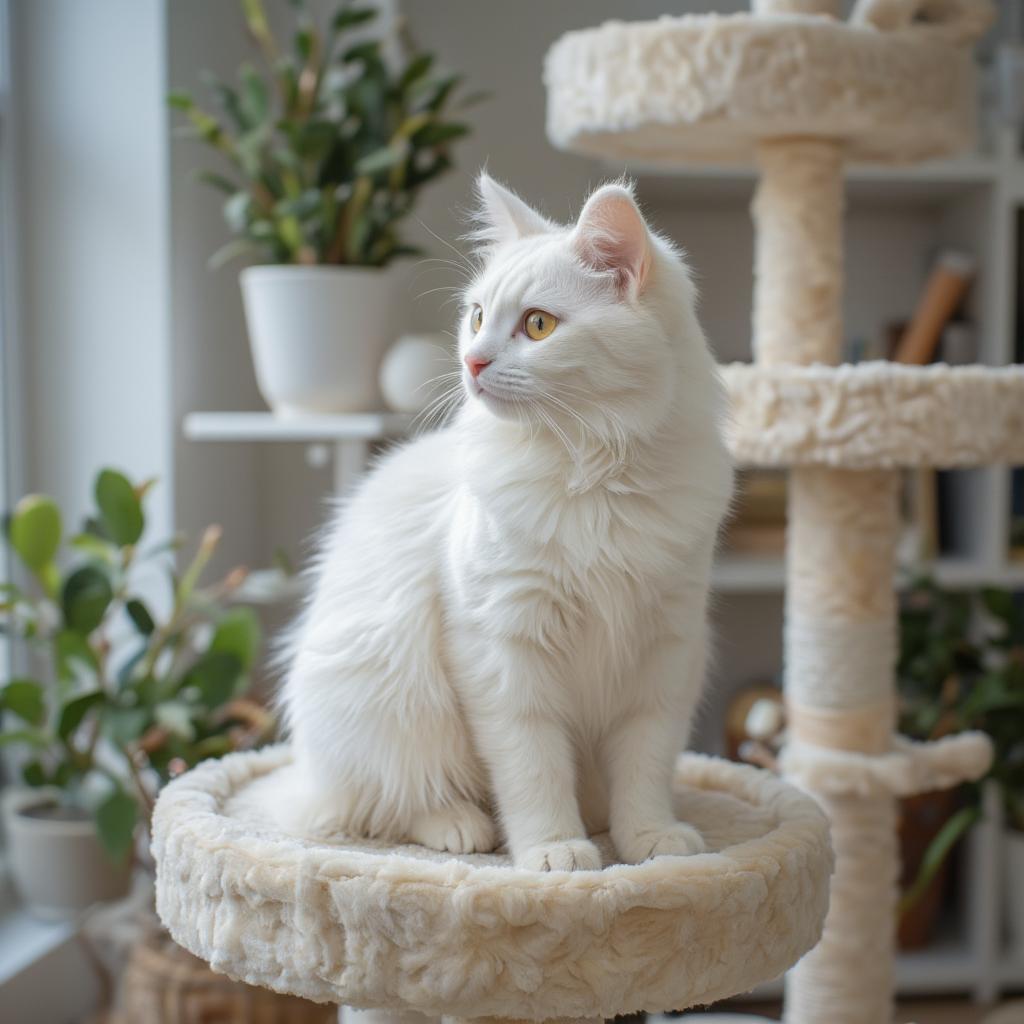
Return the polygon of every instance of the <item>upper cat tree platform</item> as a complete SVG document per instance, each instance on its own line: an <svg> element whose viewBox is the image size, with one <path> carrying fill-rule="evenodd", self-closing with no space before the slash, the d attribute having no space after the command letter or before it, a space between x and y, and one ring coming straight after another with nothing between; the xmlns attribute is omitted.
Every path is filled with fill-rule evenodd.
<svg viewBox="0 0 1024 1024"><path fill-rule="evenodd" d="M961 151L970 140L974 102L972 53L964 42L975 37L988 18L985 9L950 0L937 22L877 31L871 23L847 23L825 15L779 15L769 19L755 14L666 16L651 22L610 21L597 28L567 33L550 49L545 66L549 136L558 146L593 155L652 163L749 159L760 140L785 137L824 138L844 141L847 159L897 164Z"/></svg>
<svg viewBox="0 0 1024 1024"><path fill-rule="evenodd" d="M716 1001L775 977L817 942L825 915L832 858L825 817L813 801L768 773L690 754L680 758L675 779L677 813L700 829L712 852L694 857L663 857L638 865L615 865L608 841L597 840L608 865L603 871L543 873L511 869L505 855L454 856L418 847L357 840L307 841L281 832L268 815L268 789L291 760L286 746L206 762L164 789L152 825L159 915L176 941L232 978L320 1001L472 1017L553 1018L606 1017L639 1010L660 1010Z"/></svg>

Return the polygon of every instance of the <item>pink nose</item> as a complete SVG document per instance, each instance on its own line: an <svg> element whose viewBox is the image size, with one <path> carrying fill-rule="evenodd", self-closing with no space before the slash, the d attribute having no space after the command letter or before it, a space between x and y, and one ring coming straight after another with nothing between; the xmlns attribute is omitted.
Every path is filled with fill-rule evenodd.
<svg viewBox="0 0 1024 1024"><path fill-rule="evenodd" d="M490 365L490 361L467 355L464 359L466 365L472 377L476 378L486 367Z"/></svg>

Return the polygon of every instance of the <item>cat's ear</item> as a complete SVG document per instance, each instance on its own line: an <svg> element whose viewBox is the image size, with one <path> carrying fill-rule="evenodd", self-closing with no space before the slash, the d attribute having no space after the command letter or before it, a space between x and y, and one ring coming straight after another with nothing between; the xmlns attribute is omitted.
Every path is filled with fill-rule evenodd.
<svg viewBox="0 0 1024 1024"><path fill-rule="evenodd" d="M648 280L652 256L649 231L631 190L622 184L608 184L598 189L590 196L579 217L573 236L573 243L579 257L585 264L603 272L614 273L620 292L634 296L642 292Z"/></svg>
<svg viewBox="0 0 1024 1024"><path fill-rule="evenodd" d="M554 225L511 191L500 184L484 171L477 177L477 189L479 204L477 216L478 226L472 236L479 241L492 244L513 241L526 236L540 234L553 230Z"/></svg>

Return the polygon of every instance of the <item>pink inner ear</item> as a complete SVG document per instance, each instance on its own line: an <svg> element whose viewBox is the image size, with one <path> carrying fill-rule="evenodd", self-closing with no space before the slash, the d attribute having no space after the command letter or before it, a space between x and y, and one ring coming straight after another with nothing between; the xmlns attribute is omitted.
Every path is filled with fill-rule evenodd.
<svg viewBox="0 0 1024 1024"><path fill-rule="evenodd" d="M609 187L594 194L583 209L577 227L577 249L584 262L598 270L614 272L621 290L640 293L645 286L650 268L650 243L647 227L630 193L618 187Z"/></svg>

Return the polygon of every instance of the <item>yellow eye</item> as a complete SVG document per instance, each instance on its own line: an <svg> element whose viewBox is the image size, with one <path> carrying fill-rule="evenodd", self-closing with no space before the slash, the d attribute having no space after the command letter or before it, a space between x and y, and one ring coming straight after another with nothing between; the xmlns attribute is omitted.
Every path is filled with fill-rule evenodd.
<svg viewBox="0 0 1024 1024"><path fill-rule="evenodd" d="M524 321L524 329L529 338L536 341L543 340L550 336L558 324L558 319L552 315L542 310L533 310L526 314Z"/></svg>
<svg viewBox="0 0 1024 1024"><path fill-rule="evenodd" d="M482 308L478 305L474 305L472 310L470 319L471 329L474 334L478 333L482 325L483 315Z"/></svg>

